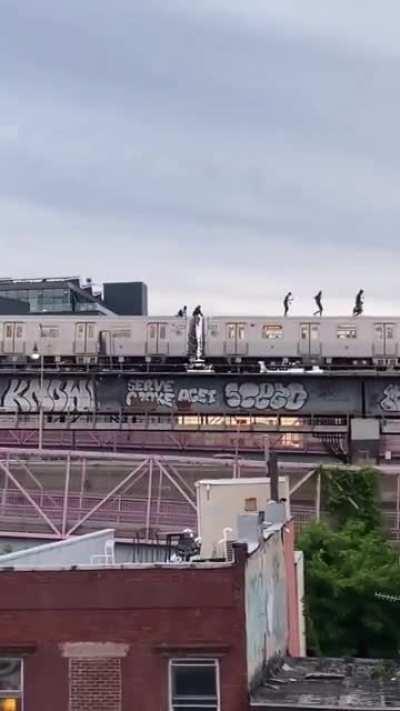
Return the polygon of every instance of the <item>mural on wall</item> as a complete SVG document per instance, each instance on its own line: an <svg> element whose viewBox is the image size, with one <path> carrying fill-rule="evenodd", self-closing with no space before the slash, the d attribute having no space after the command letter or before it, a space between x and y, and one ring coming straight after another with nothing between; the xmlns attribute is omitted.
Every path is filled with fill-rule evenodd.
<svg viewBox="0 0 400 711"><path fill-rule="evenodd" d="M23 413L36 413L42 407L44 412L53 413L68 413L94 411L95 407L95 395L92 381L87 378L53 378L44 380L42 390L39 378L12 378L1 395L0 406L2 410Z"/></svg>
<svg viewBox="0 0 400 711"><path fill-rule="evenodd" d="M250 684L255 680L270 659L279 654L285 654L288 642L287 591L287 583L282 538L280 532L274 534L248 558L246 569L246 605L248 676Z"/></svg>
<svg viewBox="0 0 400 711"><path fill-rule="evenodd" d="M302 409L308 400L308 393L303 384L294 382L286 384L272 382L256 383L246 382L242 383L232 382L225 385L225 398L227 406L233 409L252 410L280 410L297 411Z"/></svg>
<svg viewBox="0 0 400 711"><path fill-rule="evenodd" d="M217 393L216 389L207 387L179 387L177 388L173 380L152 378L150 379L137 379L128 381L128 390L126 398L126 406L133 407L140 403L153 403L157 406L171 408L171 409L186 404L194 405L196 404L205 406L210 405L214 405L217 401Z"/></svg>

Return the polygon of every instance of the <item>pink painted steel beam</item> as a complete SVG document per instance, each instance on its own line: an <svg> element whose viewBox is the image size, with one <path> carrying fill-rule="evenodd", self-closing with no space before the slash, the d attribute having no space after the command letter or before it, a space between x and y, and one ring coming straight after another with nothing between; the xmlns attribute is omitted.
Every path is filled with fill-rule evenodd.
<svg viewBox="0 0 400 711"><path fill-rule="evenodd" d="M61 532L54 524L41 508L34 500L30 495L10 471L8 467L0 459L0 467L6 475L13 483L17 487L21 493L29 502L37 512L45 521L54 532L59 536L61 536Z"/></svg>
<svg viewBox="0 0 400 711"><path fill-rule="evenodd" d="M70 536L72 533L90 518L110 499L122 488L130 481L148 464L148 460L146 459L133 470L120 482L99 502L81 519L76 523L69 529L66 535Z"/></svg>

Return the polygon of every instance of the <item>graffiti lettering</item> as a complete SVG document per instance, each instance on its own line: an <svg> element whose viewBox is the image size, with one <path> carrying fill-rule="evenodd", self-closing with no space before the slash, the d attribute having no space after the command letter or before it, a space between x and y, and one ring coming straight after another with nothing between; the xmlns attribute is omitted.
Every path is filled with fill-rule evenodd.
<svg viewBox="0 0 400 711"><path fill-rule="evenodd" d="M383 392L384 396L379 403L383 411L390 412L400 412L400 386L392 384L386 387Z"/></svg>
<svg viewBox="0 0 400 711"><path fill-rule="evenodd" d="M230 383L225 386L225 399L228 406L233 409L239 409L249 410L253 409L262 410L279 410L298 411L304 406L308 399L308 394L304 386L300 383L290 383L286 385L279 383L263 383L259 384L250 382L241 384L235 383Z"/></svg>
<svg viewBox="0 0 400 711"><path fill-rule="evenodd" d="M38 378L29 379L19 378L13 378L2 396L0 405L3 410L24 413L36 412L42 407L44 412L53 413L74 413L94 410L95 399L92 382L87 378L67 379L57 378L45 379L42 387Z"/></svg>
<svg viewBox="0 0 400 711"><path fill-rule="evenodd" d="M169 380L147 379L149 380L135 379L128 382L128 390L126 404L131 407L138 403L154 403L160 406L172 407L174 404L175 395L173 381Z"/></svg>
<svg viewBox="0 0 400 711"><path fill-rule="evenodd" d="M193 388L181 388L178 393L177 400L179 402L187 402L192 404L211 405L216 403L217 397L216 390L205 388L200 388L195 387Z"/></svg>
<svg viewBox="0 0 400 711"><path fill-rule="evenodd" d="M128 407L132 407L139 403L153 403L158 406L172 408L176 406L187 404L191 404L211 405L217 403L217 390L204 387L181 388L175 389L173 381L161 379L135 379L128 382L128 391L126 399L126 403Z"/></svg>

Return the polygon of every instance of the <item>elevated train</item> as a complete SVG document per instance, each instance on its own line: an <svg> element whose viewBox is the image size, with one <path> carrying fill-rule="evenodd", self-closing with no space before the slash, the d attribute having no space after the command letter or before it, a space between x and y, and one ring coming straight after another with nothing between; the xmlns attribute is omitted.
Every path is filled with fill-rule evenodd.
<svg viewBox="0 0 400 711"><path fill-rule="evenodd" d="M47 365L65 367L77 365L147 369L187 369L191 362L200 360L218 372L233 369L258 372L262 363L267 368L311 367L315 365L325 369L350 369L371 368L394 369L400 367L400 318L362 316L358 317L244 317L204 316L196 325L193 318L169 317L87 317L42 315L17 318L4 317L0 324L0 365L25 366L33 355L40 356Z"/></svg>

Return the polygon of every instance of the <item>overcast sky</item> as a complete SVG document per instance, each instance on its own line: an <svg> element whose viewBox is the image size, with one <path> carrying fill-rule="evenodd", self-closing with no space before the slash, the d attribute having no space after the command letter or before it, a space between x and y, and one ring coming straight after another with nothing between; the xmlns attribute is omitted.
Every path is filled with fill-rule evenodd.
<svg viewBox="0 0 400 711"><path fill-rule="evenodd" d="M290 288L295 294L294 314L311 313L313 293L322 288L328 314L351 312L355 291L365 288L367 313L400 313L400 77L400 0L112 0L0 0L0 180L1 276L90 275L95 281L142 280L148 284L151 312L166 313L201 303L207 313L280 313L282 297Z"/></svg>

